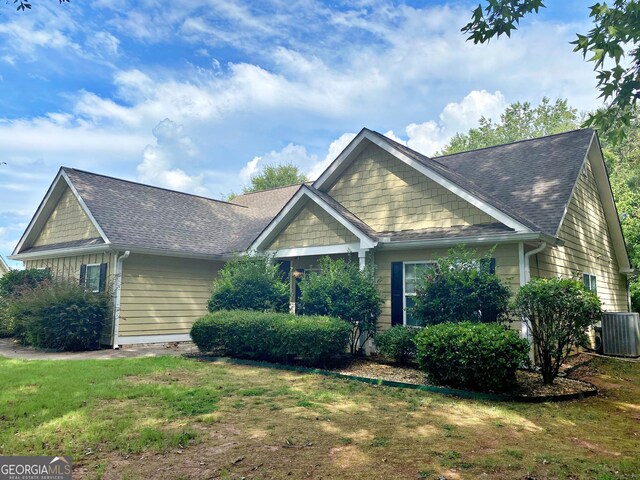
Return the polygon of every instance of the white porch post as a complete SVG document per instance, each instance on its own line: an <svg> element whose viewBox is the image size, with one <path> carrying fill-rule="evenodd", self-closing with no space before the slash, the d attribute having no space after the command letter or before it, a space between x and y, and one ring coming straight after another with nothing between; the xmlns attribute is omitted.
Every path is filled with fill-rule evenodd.
<svg viewBox="0 0 640 480"><path fill-rule="evenodd" d="M366 267L366 254L368 251L368 249L359 249L358 251L359 267L360 271L364 271Z"/></svg>

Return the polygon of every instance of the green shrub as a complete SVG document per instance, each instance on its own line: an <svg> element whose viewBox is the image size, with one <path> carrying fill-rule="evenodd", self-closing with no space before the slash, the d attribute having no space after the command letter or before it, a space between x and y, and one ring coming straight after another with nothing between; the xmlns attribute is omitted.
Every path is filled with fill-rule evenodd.
<svg viewBox="0 0 640 480"><path fill-rule="evenodd" d="M304 278L300 283L300 310L303 315L323 315L340 318L350 323L352 327L349 343L351 352L356 353L376 332L378 318L381 312L382 299L376 287L375 277L371 268L361 272L357 263L340 259L334 260L329 257L320 258L321 273L312 273Z"/></svg>
<svg viewBox="0 0 640 480"><path fill-rule="evenodd" d="M247 310L285 312L289 311L290 288L279 266L268 257L256 255L248 255L246 256L238 256L227 262L218 274L218 279L213 282L213 288L211 297L208 303L208 308L210 312L222 310Z"/></svg>
<svg viewBox="0 0 640 480"><path fill-rule="evenodd" d="M0 278L0 297L8 298L17 294L19 294L22 289L32 289L36 287L44 281L49 281L52 279L51 274L48 270L32 269L25 269L23 270L12 270L10 271Z"/></svg>
<svg viewBox="0 0 640 480"><path fill-rule="evenodd" d="M416 348L415 339L420 329L412 327L395 326L388 330L376 333L374 338L378 353L397 362L405 364L416 357Z"/></svg>
<svg viewBox="0 0 640 480"><path fill-rule="evenodd" d="M191 337L200 351L234 357L290 363L294 360L305 364L319 366L324 365L345 353L351 327L346 322L335 318L315 316L297 316L288 314L235 310L237 311L220 311L209 314L197 320L191 329Z"/></svg>
<svg viewBox="0 0 640 480"><path fill-rule="evenodd" d="M426 372L430 380L437 384L460 388L489 391L506 391L516 384L516 370L528 360L529 343L520 337L518 333L500 324L481 324L469 322L455 323L450 322L424 328L416 336L417 356L420 367Z"/></svg>
<svg viewBox="0 0 640 480"><path fill-rule="evenodd" d="M110 297L104 293L96 293L85 291L83 287L74 284L51 282L43 282L34 288L23 289L19 295L12 298L8 306L8 312L14 318L16 338L23 343L41 348L76 351L97 349L100 345L100 339L105 323L110 317Z"/></svg>
<svg viewBox="0 0 640 480"><path fill-rule="evenodd" d="M496 274L490 272L491 252L482 258L474 251L458 247L449 251L447 257L439 258L435 267L428 268L422 278L417 278L415 304L410 311L410 315L418 320L424 325L434 325L445 322L454 322L473 321L482 323L493 322L501 319L506 314L511 293L509 289Z"/></svg>
<svg viewBox="0 0 640 480"><path fill-rule="evenodd" d="M585 342L587 329L602 319L601 303L596 294L590 291L580 282L570 279L551 278L547 279L534 279L520 288L515 300L515 311L527 325L533 341L544 382L548 384L553 383L562 365L574 347Z"/></svg>

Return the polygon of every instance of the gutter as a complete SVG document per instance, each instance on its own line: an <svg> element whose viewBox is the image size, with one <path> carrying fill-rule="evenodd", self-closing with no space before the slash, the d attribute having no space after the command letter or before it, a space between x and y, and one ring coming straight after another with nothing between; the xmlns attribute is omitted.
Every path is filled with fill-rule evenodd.
<svg viewBox="0 0 640 480"><path fill-rule="evenodd" d="M128 250L121 255L117 256L114 275L115 280L114 295L114 318L112 334L113 342L113 349L119 349L118 339L120 318L121 289L122 285L122 265L124 260L128 258L131 252Z"/></svg>
<svg viewBox="0 0 640 480"><path fill-rule="evenodd" d="M458 237L421 240L391 241L383 236L379 238L378 248L389 249L403 249L421 247L442 247L453 246L461 244L489 244L519 242L536 241L541 241L547 245L562 245L563 241L544 233L517 232L513 233L471 237Z"/></svg>

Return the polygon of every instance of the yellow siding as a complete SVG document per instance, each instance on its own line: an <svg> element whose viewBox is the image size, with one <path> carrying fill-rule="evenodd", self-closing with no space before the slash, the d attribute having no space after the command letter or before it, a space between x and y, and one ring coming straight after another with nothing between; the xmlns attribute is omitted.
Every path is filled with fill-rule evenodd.
<svg viewBox="0 0 640 480"><path fill-rule="evenodd" d="M569 278L578 272L581 277L583 272L596 275L598 295L603 302L603 309L610 311L628 311L626 279L619 271L618 263L591 167L588 161L580 177L559 234L559 238L565 242L563 246L548 249L531 259L531 276L548 277L560 276Z"/></svg>
<svg viewBox="0 0 640 480"><path fill-rule="evenodd" d="M378 287L384 300L379 325L379 329L386 329L391 327L391 262L404 262L436 260L447 255L447 249L419 249L413 250L379 251L374 252ZM496 259L496 273L502 278L515 294L519 287L519 261L517 244L511 245L500 245L496 247L492 257ZM520 329L520 322L514 322L510 325L516 329ZM477 250L482 253L486 251L479 248Z"/></svg>
<svg viewBox="0 0 640 480"><path fill-rule="evenodd" d="M364 150L341 176L329 192L331 196L375 230L380 232L492 223L496 220L375 145L371 145Z"/></svg>
<svg viewBox="0 0 640 480"><path fill-rule="evenodd" d="M69 241L96 238L101 236L74 196L70 189L67 188L33 244L33 246L38 246L55 244Z"/></svg>
<svg viewBox="0 0 640 480"><path fill-rule="evenodd" d="M45 259L29 260L24 261L25 268L49 268L53 277L56 279L69 282L79 282L80 268L82 264L97 264L108 263L107 272L108 285L112 285L112 280L114 264L113 254L107 252L102 253L62 257Z"/></svg>
<svg viewBox="0 0 640 480"><path fill-rule="evenodd" d="M299 247L317 246L350 243L358 241L357 237L348 230L334 218L323 209L313 202L309 201L305 206L277 237L268 249L276 249Z"/></svg>
<svg viewBox="0 0 640 480"><path fill-rule="evenodd" d="M188 334L194 321L207 313L207 304L211 291L211 285L223 263L213 261L133 254L123 262L123 269L119 333L120 337L146 335L179 334Z"/></svg>

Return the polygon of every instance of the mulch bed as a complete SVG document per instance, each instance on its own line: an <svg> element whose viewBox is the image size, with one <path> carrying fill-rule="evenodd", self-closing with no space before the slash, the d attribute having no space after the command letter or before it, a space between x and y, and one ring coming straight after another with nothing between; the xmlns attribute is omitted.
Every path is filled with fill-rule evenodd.
<svg viewBox="0 0 640 480"><path fill-rule="evenodd" d="M540 374L531 371L521 370L517 372L518 387L507 394L526 398L549 397L558 397L593 392L594 386L586 382L571 378L571 373L575 368L588 362L591 358L586 355L577 355L568 360L567 376L558 376L552 385L545 385ZM373 357L371 358L359 358L351 361L348 365L332 369L334 372L346 375L418 385L434 386L416 366L403 366L387 362L379 358Z"/></svg>

